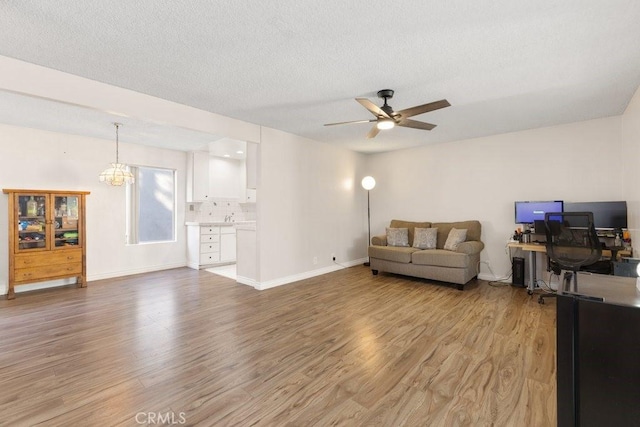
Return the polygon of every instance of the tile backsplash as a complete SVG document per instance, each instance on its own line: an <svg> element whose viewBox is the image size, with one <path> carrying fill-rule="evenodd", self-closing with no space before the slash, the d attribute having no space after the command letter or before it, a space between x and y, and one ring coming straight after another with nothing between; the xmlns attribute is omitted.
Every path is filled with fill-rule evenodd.
<svg viewBox="0 0 640 427"><path fill-rule="evenodd" d="M186 222L224 221L225 217L231 217L231 221L235 222L256 220L256 207L255 203L239 203L237 199L230 199L220 198L205 202L195 202L187 203L186 208Z"/></svg>

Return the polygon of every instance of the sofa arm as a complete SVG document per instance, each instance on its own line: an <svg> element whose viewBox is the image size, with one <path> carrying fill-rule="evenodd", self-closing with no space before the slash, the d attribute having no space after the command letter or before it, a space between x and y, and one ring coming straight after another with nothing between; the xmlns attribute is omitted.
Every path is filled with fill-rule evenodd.
<svg viewBox="0 0 640 427"><path fill-rule="evenodd" d="M484 243L480 241L466 241L459 244L455 251L455 252L464 253L470 255L472 255L480 253L484 247Z"/></svg>
<svg viewBox="0 0 640 427"><path fill-rule="evenodd" d="M386 235L379 235L377 236L373 236L371 239L371 244L375 246L387 246L387 242Z"/></svg>

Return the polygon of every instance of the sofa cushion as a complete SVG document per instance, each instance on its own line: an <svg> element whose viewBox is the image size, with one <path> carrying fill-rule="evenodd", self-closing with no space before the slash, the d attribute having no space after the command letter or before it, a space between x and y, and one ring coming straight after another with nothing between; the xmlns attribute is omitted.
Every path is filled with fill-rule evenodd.
<svg viewBox="0 0 640 427"><path fill-rule="evenodd" d="M465 242L467 234L467 229L462 229L452 228L450 231L446 241L444 245L443 249L448 250L455 251L460 243Z"/></svg>
<svg viewBox="0 0 640 427"><path fill-rule="evenodd" d="M470 267L471 257L463 253L454 252L442 249L436 249L434 250L421 250L411 254L411 263L418 265L425 265L458 268L466 268Z"/></svg>
<svg viewBox="0 0 640 427"><path fill-rule="evenodd" d="M386 240L388 246L401 247L406 247L410 246L408 236L408 228L386 228Z"/></svg>
<svg viewBox="0 0 640 427"><path fill-rule="evenodd" d="M460 229L467 229L467 234L466 241L480 241L481 231L481 225L479 221L473 220L468 221L432 223L432 228L438 228L438 239L437 248L440 249L444 248L444 245L451 229L453 228Z"/></svg>
<svg viewBox="0 0 640 427"><path fill-rule="evenodd" d="M403 263L407 263L411 262L411 255L415 252L420 250L415 248L409 247L401 247L379 246L369 246L368 250L368 254L370 258L376 258L391 261Z"/></svg>
<svg viewBox="0 0 640 427"><path fill-rule="evenodd" d="M414 231L415 227L424 228L429 228L432 226L430 222L414 222L408 221L398 220L392 219L389 227L394 228L407 228L409 236L409 245L412 247L414 239Z"/></svg>
<svg viewBox="0 0 640 427"><path fill-rule="evenodd" d="M413 247L420 249L435 249L437 244L437 228L425 228L415 227L414 232L414 236Z"/></svg>

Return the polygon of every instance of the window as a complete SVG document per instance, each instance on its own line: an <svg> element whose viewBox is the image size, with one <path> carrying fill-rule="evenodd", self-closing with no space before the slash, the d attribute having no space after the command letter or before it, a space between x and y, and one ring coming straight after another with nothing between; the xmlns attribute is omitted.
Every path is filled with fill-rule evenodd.
<svg viewBox="0 0 640 427"><path fill-rule="evenodd" d="M128 187L128 204L127 239L129 244L175 241L175 170L140 166L130 168L136 182Z"/></svg>

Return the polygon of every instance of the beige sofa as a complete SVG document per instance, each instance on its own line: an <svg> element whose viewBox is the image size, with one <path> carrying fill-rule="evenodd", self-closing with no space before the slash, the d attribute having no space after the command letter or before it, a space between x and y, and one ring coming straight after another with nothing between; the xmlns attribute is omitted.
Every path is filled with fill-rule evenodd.
<svg viewBox="0 0 640 427"><path fill-rule="evenodd" d="M375 276L380 271L441 281L457 284L458 290L463 290L465 284L477 277L481 252L485 245L480 241L481 231L481 225L479 221L446 222L433 223L427 222L413 222L397 220L392 220L389 228L408 228L409 247L393 246L388 246L386 234L372 237L368 252L372 272ZM437 243L435 249L419 249L413 247L414 228L437 228ZM458 244L455 250L445 250L444 246L451 228L467 230L466 241Z"/></svg>

